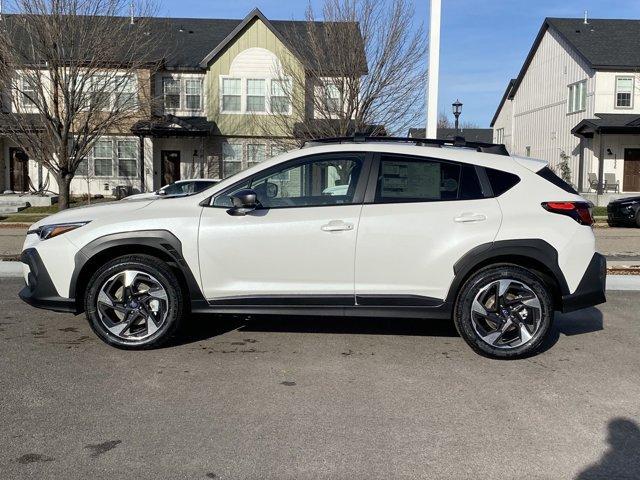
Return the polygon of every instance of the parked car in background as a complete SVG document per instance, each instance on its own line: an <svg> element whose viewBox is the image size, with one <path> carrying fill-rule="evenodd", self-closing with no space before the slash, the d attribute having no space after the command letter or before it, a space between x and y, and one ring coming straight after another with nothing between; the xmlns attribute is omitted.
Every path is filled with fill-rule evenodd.
<svg viewBox="0 0 640 480"><path fill-rule="evenodd" d="M613 227L620 226L631 226L640 227L640 196L636 196L617 199L610 202L607 207L607 216L609 226Z"/></svg>
<svg viewBox="0 0 640 480"><path fill-rule="evenodd" d="M176 196L158 196L157 201L120 202L64 211L35 223L28 231L22 254L26 285L19 296L34 306L60 311L85 312L92 328L105 343L122 348L148 348L161 345L172 336L188 313L353 315L428 318L452 318L461 336L475 351L491 357L512 358L535 353L550 331L555 310L568 312L605 302L606 259L596 252L590 205L547 167L547 162L509 155L503 146L471 143L444 146L442 141L357 137L350 140L329 140L272 158L200 192Z"/></svg>
<svg viewBox="0 0 640 480"><path fill-rule="evenodd" d="M190 179L186 180L180 180L165 186L154 192L131 195L124 198L121 200L127 200L152 199L160 197L175 196L186 195L200 192L220 182L219 180L209 179Z"/></svg>

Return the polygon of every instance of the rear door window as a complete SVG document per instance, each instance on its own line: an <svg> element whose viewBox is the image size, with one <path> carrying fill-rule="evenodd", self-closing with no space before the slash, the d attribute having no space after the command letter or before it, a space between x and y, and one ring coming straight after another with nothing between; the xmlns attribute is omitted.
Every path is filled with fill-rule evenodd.
<svg viewBox="0 0 640 480"><path fill-rule="evenodd" d="M380 158L380 165L377 182L375 198L375 203L389 203L468 200L484 198L478 177L474 166L470 165L433 159L386 155Z"/></svg>

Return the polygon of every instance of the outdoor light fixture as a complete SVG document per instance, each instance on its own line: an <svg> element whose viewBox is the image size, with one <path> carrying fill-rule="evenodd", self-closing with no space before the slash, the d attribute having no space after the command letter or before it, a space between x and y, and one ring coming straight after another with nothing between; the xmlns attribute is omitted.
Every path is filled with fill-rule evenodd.
<svg viewBox="0 0 640 480"><path fill-rule="evenodd" d="M455 118L455 129L456 133L458 133L459 127L459 116L461 115L462 107L463 104L457 99L452 105L453 114Z"/></svg>

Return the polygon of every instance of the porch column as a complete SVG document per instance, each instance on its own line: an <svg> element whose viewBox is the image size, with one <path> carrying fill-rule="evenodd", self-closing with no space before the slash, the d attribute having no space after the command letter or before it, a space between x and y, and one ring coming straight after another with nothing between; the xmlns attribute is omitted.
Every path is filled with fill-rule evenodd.
<svg viewBox="0 0 640 480"><path fill-rule="evenodd" d="M599 146L598 181L597 192L598 196L603 194L603 187L604 165L604 136L600 130L598 130Z"/></svg>
<svg viewBox="0 0 640 480"><path fill-rule="evenodd" d="M145 170L144 147L144 136L138 136L139 142L139 164L140 182L140 187L141 193L146 192L145 183Z"/></svg>
<svg viewBox="0 0 640 480"><path fill-rule="evenodd" d="M581 136L579 140L579 156L578 179L578 192L582 193L585 191L584 186L584 174L585 142L586 144L584 137Z"/></svg>

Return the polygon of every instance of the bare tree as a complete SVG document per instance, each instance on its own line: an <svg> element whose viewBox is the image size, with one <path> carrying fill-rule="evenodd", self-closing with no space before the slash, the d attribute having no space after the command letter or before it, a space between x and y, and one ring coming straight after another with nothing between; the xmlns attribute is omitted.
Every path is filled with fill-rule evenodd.
<svg viewBox="0 0 640 480"><path fill-rule="evenodd" d="M51 172L58 184L60 210L68 207L70 184L80 163L87 158L94 142L107 133L127 133L135 120L149 116L151 109L150 79L162 56L158 51L160 29L152 23L153 5L137 1L136 12L130 12L128 0L13 0L9 15L4 14L0 23L0 77L5 87L5 98L10 95L11 111L4 114L7 125L3 133Z"/></svg>
<svg viewBox="0 0 640 480"><path fill-rule="evenodd" d="M445 112L441 111L438 116L437 123L437 129L446 128L453 128L453 126L452 122Z"/></svg>
<svg viewBox="0 0 640 480"><path fill-rule="evenodd" d="M425 57L425 38L422 25L416 25L413 5L410 0L325 0L319 15L309 6L307 10L304 29L292 28L284 36L294 55L284 56L277 76L282 77L276 92L272 91L271 109L273 121L256 120L282 137L292 131L299 142L309 138L347 136L359 131L373 135L403 132L423 114L426 72ZM277 98L279 93L290 98L290 104ZM278 127L272 128L274 120ZM322 22L316 21L320 15ZM274 109L274 96L277 102Z"/></svg>

